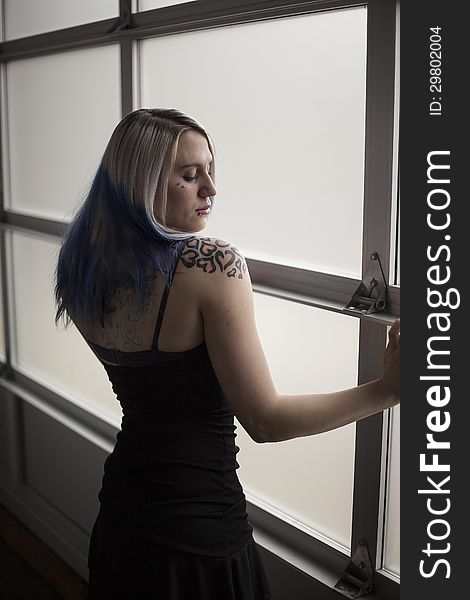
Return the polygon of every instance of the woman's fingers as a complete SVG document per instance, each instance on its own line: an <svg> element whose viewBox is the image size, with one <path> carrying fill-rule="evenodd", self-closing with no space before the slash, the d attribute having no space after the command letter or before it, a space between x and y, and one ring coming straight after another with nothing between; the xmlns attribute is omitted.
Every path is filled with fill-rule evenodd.
<svg viewBox="0 0 470 600"><path fill-rule="evenodd" d="M400 345L400 319L396 319L393 324L389 331L389 340L390 344L393 349L398 349Z"/></svg>
<svg viewBox="0 0 470 600"><path fill-rule="evenodd" d="M400 395L400 319L394 320L394 322L389 331L389 343L388 343L384 353L384 368L381 380L385 387L389 389L398 399Z"/></svg>

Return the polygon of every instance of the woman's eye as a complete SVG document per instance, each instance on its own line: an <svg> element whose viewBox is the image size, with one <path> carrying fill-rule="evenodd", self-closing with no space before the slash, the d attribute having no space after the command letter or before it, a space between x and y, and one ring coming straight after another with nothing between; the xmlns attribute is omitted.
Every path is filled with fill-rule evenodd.
<svg viewBox="0 0 470 600"><path fill-rule="evenodd" d="M193 176L184 176L183 179L188 182L190 182L194 181L198 178L198 174L197 174ZM213 173L211 172L206 173L212 178Z"/></svg>

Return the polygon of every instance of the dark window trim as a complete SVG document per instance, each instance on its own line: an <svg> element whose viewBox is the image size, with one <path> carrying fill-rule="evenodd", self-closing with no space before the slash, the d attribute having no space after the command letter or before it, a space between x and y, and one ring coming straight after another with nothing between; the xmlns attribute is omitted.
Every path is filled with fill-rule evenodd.
<svg viewBox="0 0 470 600"><path fill-rule="evenodd" d="M8 230L17 230L27 232L37 233L61 238L64 234L67 227L67 223L45 218L28 215L8 210L4 210L2 221L0 226Z"/></svg>
<svg viewBox="0 0 470 600"><path fill-rule="evenodd" d="M365 148L364 201L363 256L363 273L366 273L368 257L376 250L381 258L385 279L389 282L392 193L392 184L394 152L395 55L396 21L396 0L372 0L368 3L367 48L366 143ZM356 441L353 516L353 525L351 541L351 552L356 549L361 539L366 539L372 564L376 565L377 556L383 557L382 548L377 547L379 539L380 491L382 459L383 412L360 421L356 425ZM360 328L358 385L381 376L382 371L383 352L386 344L386 330L370 320L361 320ZM383 544L383 535L379 542Z"/></svg>
<svg viewBox="0 0 470 600"><path fill-rule="evenodd" d="M121 114L125 115L133 111L133 42L129 39L121 40L120 45L121 75Z"/></svg>

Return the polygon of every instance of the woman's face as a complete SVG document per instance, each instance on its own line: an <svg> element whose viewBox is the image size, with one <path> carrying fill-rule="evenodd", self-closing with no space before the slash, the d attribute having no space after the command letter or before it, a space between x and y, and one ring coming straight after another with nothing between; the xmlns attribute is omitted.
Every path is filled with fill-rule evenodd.
<svg viewBox="0 0 470 600"><path fill-rule="evenodd" d="M211 178L212 155L205 136L192 129L186 131L180 136L174 168L169 180L166 219L166 225L171 228L183 231L192 232L201 231L205 227L211 207L211 197L215 196L216 189Z"/></svg>

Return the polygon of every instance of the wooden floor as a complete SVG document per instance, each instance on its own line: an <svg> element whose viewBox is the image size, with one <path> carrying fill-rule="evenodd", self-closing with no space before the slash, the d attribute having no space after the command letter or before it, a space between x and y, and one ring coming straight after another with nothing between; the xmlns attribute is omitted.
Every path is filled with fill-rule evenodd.
<svg viewBox="0 0 470 600"><path fill-rule="evenodd" d="M0 504L0 600L86 600L87 583L56 554L40 540L11 513Z"/></svg>

